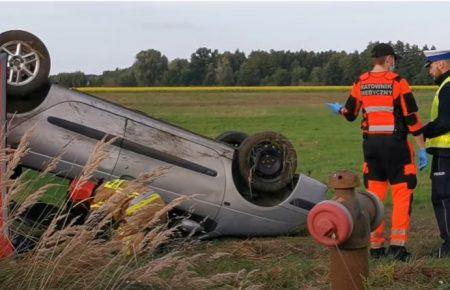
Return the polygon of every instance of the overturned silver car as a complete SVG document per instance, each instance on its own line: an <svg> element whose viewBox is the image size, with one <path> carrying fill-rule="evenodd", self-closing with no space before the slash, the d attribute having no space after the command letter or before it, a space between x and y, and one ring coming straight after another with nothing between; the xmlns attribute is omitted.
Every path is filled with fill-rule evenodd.
<svg viewBox="0 0 450 290"><path fill-rule="evenodd" d="M15 30L0 34L0 52L8 54L7 101L8 118L10 122L7 144L15 148L24 133L35 125L29 153L23 160L21 166L40 170L52 159L62 153L62 158L54 173L69 179L77 178L96 143L103 139L114 140L108 150L108 154L95 173L95 178L106 180L118 178L133 179L144 173L163 167L169 167L168 172L150 185L152 189L160 194L166 202L182 195L195 195L197 196L176 210L180 212L190 212L187 224L194 224L203 230L210 238L224 235L243 236L263 236L295 233L304 228L308 211L318 202L325 198L326 186L304 174L296 174L297 160L296 154L290 142L280 134L273 132L263 132L248 136L239 132L227 132L213 140L151 117L143 113L117 105L93 96L50 83L48 79L50 59L44 44L35 36L27 32Z"/></svg>

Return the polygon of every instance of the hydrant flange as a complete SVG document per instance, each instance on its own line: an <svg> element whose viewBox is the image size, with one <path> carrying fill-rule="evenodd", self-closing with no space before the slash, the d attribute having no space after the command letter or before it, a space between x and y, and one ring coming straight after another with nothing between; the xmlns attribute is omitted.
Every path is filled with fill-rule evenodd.
<svg viewBox="0 0 450 290"><path fill-rule="evenodd" d="M373 231L381 224L384 218L384 207L383 203L379 197L370 192L365 192L363 191L358 194L368 197L372 202L374 206L375 210L374 215L375 215L371 220L370 226L370 230Z"/></svg>
<svg viewBox="0 0 450 290"><path fill-rule="evenodd" d="M307 219L307 226L312 237L319 243L328 247L339 245L346 241L352 233L353 229L353 219L347 208L340 203L332 200L326 200L317 204L309 213Z"/></svg>

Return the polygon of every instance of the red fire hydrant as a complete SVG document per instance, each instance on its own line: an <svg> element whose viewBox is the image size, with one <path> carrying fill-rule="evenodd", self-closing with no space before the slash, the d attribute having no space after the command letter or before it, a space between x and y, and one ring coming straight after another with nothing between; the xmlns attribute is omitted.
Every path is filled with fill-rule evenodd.
<svg viewBox="0 0 450 290"><path fill-rule="evenodd" d="M374 194L363 192L356 192L355 189L359 184L359 180L356 175L348 171L338 171L329 177L329 187L335 189L335 197L330 200L322 201L312 208L308 215L307 222L308 229L311 235L317 242L330 248L331 255L330 274L331 289L364 289L364 281L368 276L368 251L370 240L370 232L377 228L381 222L384 214L384 209L383 204Z"/></svg>

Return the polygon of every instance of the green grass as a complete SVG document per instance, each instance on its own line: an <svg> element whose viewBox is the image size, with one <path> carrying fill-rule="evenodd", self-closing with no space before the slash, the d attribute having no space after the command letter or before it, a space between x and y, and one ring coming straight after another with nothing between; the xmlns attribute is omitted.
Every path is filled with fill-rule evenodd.
<svg viewBox="0 0 450 290"><path fill-rule="evenodd" d="M267 130L277 131L288 137L293 143L298 155L298 171L324 182L333 171L344 169L350 170L360 175L362 162L361 135L359 127L359 120L351 123L330 113L325 106L326 102L344 102L348 94L346 90L311 91L295 91L285 90L275 91L215 90L211 89L197 90L191 88L187 90L119 91L94 92L95 95L131 108L140 110L152 116L185 128L194 132L213 138L225 131L238 130L250 134ZM222 272L260 269L251 280L255 283L263 283L266 289L287 289L328 288L328 250L314 243L307 234L291 237L239 239L225 238L202 242L191 250L191 254L225 252L232 253L232 257L222 258L215 263L199 263L194 269L203 276ZM439 246L440 242L430 200L429 167L418 175L419 182L414 198L410 239L408 247L416 258L410 263L401 263L390 260L370 261L371 273L367 283L368 288L379 289L450 289L450 260L437 260L429 257L429 252ZM415 93L419 106L423 122L427 122L433 91L419 90ZM58 193L54 193L54 197L58 198Z"/></svg>
<svg viewBox="0 0 450 290"><path fill-rule="evenodd" d="M362 157L360 121L348 122L342 118L330 113L325 106L325 102L345 102L348 92L263 92L259 93L245 92L212 92L192 91L190 92L117 93L96 93L96 95L131 108L140 110L154 117L183 127L200 134L213 138L225 131L234 130L242 131L250 134L262 131L269 130L280 132L290 139L297 151L299 161L297 170L326 183L329 174L336 170L345 169L351 170L356 173L360 173L362 166ZM415 196L415 202L428 201L430 184L429 168L419 174L419 183ZM418 91L416 95L423 122L427 121L433 92L431 91Z"/></svg>
<svg viewBox="0 0 450 290"><path fill-rule="evenodd" d="M40 199L40 201L49 204L60 206L64 204L69 183L68 179L61 178L54 176L39 177L39 172L34 170L28 169L23 172L24 176L24 180L27 180L27 183L24 189L20 193L15 196L15 201L19 203L23 202L27 196L34 192L43 186L47 184L55 184L55 187L48 190Z"/></svg>
<svg viewBox="0 0 450 290"><path fill-rule="evenodd" d="M361 136L359 119L351 123L330 113L325 106L326 102L345 102L349 92L339 91L263 91L257 92L235 91L226 92L186 90L182 91L118 93L114 92L96 93L96 95L131 108L138 109L154 117L183 127L200 134L213 138L227 130L238 130L250 134L267 130L277 131L288 137L295 146L298 156L298 170L326 183L329 175L335 170L348 169L360 175L362 160ZM224 260L212 265L199 265L198 271L206 275L212 272L259 269L254 282L263 282L269 289L291 288L326 287L328 271L328 255L327 250L315 244L308 235L299 237L259 238L248 240L224 239L212 241L194 250L201 252L229 251L235 253L234 258ZM399 263L391 260L371 261L371 276L367 282L368 288L413 289L438 288L442 289L450 287L449 261L429 258L429 252L439 246L440 242L430 201L429 167L418 175L418 186L415 191L410 241L408 246L417 259L408 264ZM418 89L415 93L423 123L427 122L433 91Z"/></svg>
<svg viewBox="0 0 450 290"><path fill-rule="evenodd" d="M77 90L89 93L128 93L147 92L151 93L162 92L242 92L288 92L345 92L349 90L351 86L207 86L209 87L195 86L175 87L170 87L82 87L76 88ZM412 87L416 90L432 90L438 88L430 85L420 85Z"/></svg>

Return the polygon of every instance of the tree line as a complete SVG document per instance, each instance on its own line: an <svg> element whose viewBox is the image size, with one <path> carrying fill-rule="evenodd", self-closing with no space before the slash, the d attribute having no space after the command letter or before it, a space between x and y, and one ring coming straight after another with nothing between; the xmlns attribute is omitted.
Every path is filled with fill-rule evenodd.
<svg viewBox="0 0 450 290"><path fill-rule="evenodd" d="M82 72L62 73L51 76L52 81L71 87L96 86L239 86L257 86L270 85L279 86L302 85L351 85L361 73L370 69L372 65L371 58L371 49L377 42L367 44L367 48L360 52L330 51L316 52L303 50L295 51L278 51L274 50L266 51L256 50L247 55L243 52L238 50L233 52L227 51L220 53L216 50L203 47L196 50L189 59L176 58L170 61L160 51L152 49L141 51L135 56L135 60L132 66L128 68L105 71L100 75L87 75ZM397 52L403 57L396 67L396 72L407 79L411 84L420 85L431 84L432 80L428 75L428 71L423 67L424 61L423 50L436 49L433 47L412 45L398 41L391 44Z"/></svg>

